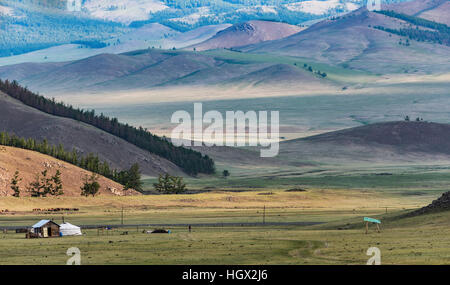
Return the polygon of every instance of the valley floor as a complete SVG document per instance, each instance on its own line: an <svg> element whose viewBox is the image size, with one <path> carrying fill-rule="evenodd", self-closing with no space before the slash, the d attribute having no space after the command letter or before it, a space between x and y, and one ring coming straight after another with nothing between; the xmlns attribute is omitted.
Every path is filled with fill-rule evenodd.
<svg viewBox="0 0 450 285"><path fill-rule="evenodd" d="M258 227L234 227L194 228L190 234L185 227L170 228L171 234L147 234L136 228L123 228L109 231L102 234L95 229L84 230L84 236L28 240L24 238L24 234L8 233L1 234L0 243L0 250L2 257L0 264L48 264L64 265L68 259L66 252L70 247L78 247L81 252L81 263L85 265L92 264L254 264L334 264L343 265L347 264L364 265L370 257L365 254L369 247L378 247L381 251L381 264L450 264L450 248L448 220L448 214L427 217L434 221L438 218L439 222L426 221L423 217L417 224L406 223L404 227L401 222L388 223L381 233L376 233L373 228L366 236L361 222L351 221L358 227L346 230L296 227L276 227L272 226ZM125 230L128 234L124 235Z"/></svg>
<svg viewBox="0 0 450 285"><path fill-rule="evenodd" d="M289 192L277 189L262 189L243 192L217 192L186 195L151 195L140 197L116 197L100 196L95 198L69 197L47 198L0 198L0 209L9 211L0 215L0 226L30 226L41 219L52 219L59 224L63 220L78 225L111 225L113 230L83 229L84 236L46 239L25 239L25 234L18 234L11 230L0 234L0 264L65 264L68 258L66 252L68 248L75 247L80 248L82 264L365 264L370 257L365 254L369 247L378 247L382 251L382 264L450 264L449 213L437 214L401 219L396 218L407 211L427 204L434 199L433 195L419 195L399 196L367 190L309 189L305 192ZM276 226L272 225L246 226L221 226L220 223L261 223L264 218L267 223L278 222L326 222L315 226ZM373 227L366 236L362 219L366 216L378 218L383 222L382 233L377 233ZM46 209L55 207L77 207L80 211L69 213L51 213L33 212L34 208ZM193 231L189 233L187 226L159 226L154 224L195 224L218 222L216 227L193 226ZM161 227L171 230L171 234L148 234L144 232ZM153 224L152 226L125 226L129 224ZM122 224L122 208L124 227L113 227Z"/></svg>

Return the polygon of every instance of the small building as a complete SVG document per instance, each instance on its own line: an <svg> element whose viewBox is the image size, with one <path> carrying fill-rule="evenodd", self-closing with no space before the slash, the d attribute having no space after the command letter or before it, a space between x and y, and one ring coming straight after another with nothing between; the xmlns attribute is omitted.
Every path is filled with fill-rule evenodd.
<svg viewBox="0 0 450 285"><path fill-rule="evenodd" d="M50 220L42 220L37 223L31 227L30 233L31 234L26 237L34 238L32 237L38 238L59 237L60 235L60 226L54 222Z"/></svg>

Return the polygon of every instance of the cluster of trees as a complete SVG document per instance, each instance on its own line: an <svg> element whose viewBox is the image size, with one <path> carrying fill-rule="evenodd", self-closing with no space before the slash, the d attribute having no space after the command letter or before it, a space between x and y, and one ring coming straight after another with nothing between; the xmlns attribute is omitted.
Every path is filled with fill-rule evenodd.
<svg viewBox="0 0 450 285"><path fill-rule="evenodd" d="M399 45L410 46L410 42L409 39L406 39L405 43L404 41L403 43L402 39L400 39L399 44Z"/></svg>
<svg viewBox="0 0 450 285"><path fill-rule="evenodd" d="M407 37L411 40L415 40L421 42L429 42L441 44L449 46L450 44L450 27L444 24L409 15L399 13L392 11L378 11L376 12L384 15L402 20L411 24L409 28L394 29L381 26L375 26L374 28L393 34L399 35L400 36ZM419 29L419 26L427 28L428 29ZM403 45L409 46L409 41ZM414 29L413 25L417 26ZM402 45L404 43L398 43Z"/></svg>
<svg viewBox="0 0 450 285"><path fill-rule="evenodd" d="M322 77L323 78L327 77L327 73L323 72L322 72L319 70L315 71L312 66L309 66L305 63L303 66L306 70L312 73L314 73Z"/></svg>
<svg viewBox="0 0 450 285"><path fill-rule="evenodd" d="M11 135L5 132L0 132L0 145L15 147L35 151L50 156L77 166L91 172L99 174L115 181L123 185L125 190L128 189L134 189L138 191L142 191L142 185L140 172L138 164L134 164L129 170L118 171L111 168L107 162L101 162L97 155L91 154L84 156L80 155L75 149L69 152L65 150L65 148L61 144L57 146L49 144L46 140L39 142L33 139L27 139L19 137L15 135Z"/></svg>
<svg viewBox="0 0 450 285"><path fill-rule="evenodd" d="M148 20L132 22L129 27L140 27L148 23L160 23L173 29L183 32L203 26L225 23L235 24L252 20L265 20L289 23L295 25L322 17L324 15L315 15L291 9L282 4L297 2L289 0L285 1L271 1L261 0L241 1L223 0L219 1L201 0L165 0L162 2L171 8L151 13ZM195 22L179 20L179 19L199 12L199 8L207 7L209 12L199 17ZM262 5L270 5L273 10L264 9ZM344 11L331 11L330 13L339 13Z"/></svg>
<svg viewBox="0 0 450 285"><path fill-rule="evenodd" d="M61 177L61 173L58 169L53 176L49 177L48 174L48 170L45 170L40 173L36 174L34 181L29 184L26 190L33 197L47 197L48 195L53 196L59 196L64 194L63 189ZM98 182L98 174L92 173L90 177L86 175L83 185L81 188L81 196L95 196L98 192L101 186ZM16 171L11 181L11 188L14 192L13 197L20 197L21 191L19 184L22 180L19 175L19 171Z"/></svg>
<svg viewBox="0 0 450 285"><path fill-rule="evenodd" d="M418 122L423 122L424 120L424 119L420 117L416 117L415 121ZM405 116L404 120L408 122L412 120L411 119L408 115L406 116Z"/></svg>
<svg viewBox="0 0 450 285"><path fill-rule="evenodd" d="M438 43L438 44L450 46L450 33L444 34L446 33L442 33L435 31L425 30L410 28L394 29L388 28L381 26L374 26L374 28L393 34L399 35L400 36L407 37L412 40L415 40L421 42L427 42Z"/></svg>
<svg viewBox="0 0 450 285"><path fill-rule="evenodd" d="M155 185L154 186L155 190L161 193L166 194L179 194L183 193L187 191L186 185L187 184L183 183L183 178L181 177L172 176L168 174L164 174L166 175L159 175L158 182L153 184Z"/></svg>
<svg viewBox="0 0 450 285"><path fill-rule="evenodd" d="M77 41L73 41L70 43L75 44L81 45L81 46L90 48L95 49L103 48L107 46L108 46L108 44L102 41L95 40L87 41L83 40L79 40Z"/></svg>
<svg viewBox="0 0 450 285"><path fill-rule="evenodd" d="M83 185L81 188L81 195L87 197L91 195L93 198L97 194L101 186L100 185L98 182L98 177L94 172L89 178L86 174Z"/></svg>
<svg viewBox="0 0 450 285"><path fill-rule="evenodd" d="M136 163L127 171L122 171L117 174L116 181L124 186L124 190L133 189L142 193L143 189L142 187L143 185L141 178L141 174L139 169L139 165Z"/></svg>
<svg viewBox="0 0 450 285"><path fill-rule="evenodd" d="M67 6L67 0L22 0L23 3L29 5L35 5L50 8L61 9L65 9Z"/></svg>
<svg viewBox="0 0 450 285"><path fill-rule="evenodd" d="M48 176L48 170L45 170L40 173L41 174L37 173L34 180L28 185L26 191L30 193L31 197L47 197L48 195L53 196L59 196L64 194L63 189L61 177L61 173L58 169L53 176ZM20 178L18 170L16 171L11 181L11 188L14 192L13 197L19 197L22 191L19 186L19 182L23 180Z"/></svg>
<svg viewBox="0 0 450 285"><path fill-rule="evenodd" d="M445 33L449 33L450 31L450 27L445 24L432 21L422 18L396 12L391 10L382 10L380 11L374 11L376 12L384 15L402 20L414 25L428 28L441 32Z"/></svg>
<svg viewBox="0 0 450 285"><path fill-rule="evenodd" d="M216 5L226 6L227 5L226 1L221 1L201 0L163 0L162 2L168 6L174 8L180 9L183 10L189 8L195 8L211 6Z"/></svg>
<svg viewBox="0 0 450 285"><path fill-rule="evenodd" d="M187 173L193 175L200 173L211 174L215 172L215 168L213 160L207 156L203 156L201 153L182 147L177 147L167 140L152 134L142 127L137 128L126 124L120 123L117 118L110 118L102 114L96 115L94 110L86 110L75 108L62 102L56 102L55 99L48 99L30 91L25 87L20 86L16 81L4 81L0 80L0 90L27 105L52 115L69 118L89 124L127 141L143 149L167 159L180 167Z"/></svg>

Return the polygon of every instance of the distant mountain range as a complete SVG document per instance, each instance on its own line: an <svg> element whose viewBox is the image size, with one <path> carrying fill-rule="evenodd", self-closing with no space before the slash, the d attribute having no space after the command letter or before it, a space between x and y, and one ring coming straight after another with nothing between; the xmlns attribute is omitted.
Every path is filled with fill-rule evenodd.
<svg viewBox="0 0 450 285"><path fill-rule="evenodd" d="M111 91L142 90L152 88L170 86L215 85L258 84L275 85L289 83L296 84L306 84L317 87L321 84L328 84L324 79L298 66L256 60L244 62L230 59L226 53L211 54L188 51L171 51L155 49L147 49L121 54L102 54L76 61L57 63L29 63L0 67L0 78L13 80L14 79L36 91L47 93L100 92Z"/></svg>
<svg viewBox="0 0 450 285"><path fill-rule="evenodd" d="M397 5L386 6L382 9L397 10L399 14L394 13L372 12L362 8L345 15L320 22L297 34L275 41L269 41L241 48L239 50L244 52L259 53L267 53L294 56L313 59L317 61L348 68L368 71L379 74L394 73L423 73L448 72L450 65L450 41L450 30L448 26L438 22L447 11L450 2L446 0L435 0L433 1L415 1ZM416 15L428 15L428 18L437 22L424 21Z"/></svg>
<svg viewBox="0 0 450 285"><path fill-rule="evenodd" d="M313 0L303 1L281 0L277 1L255 0L250 2L238 0L222 0L218 1L204 0L200 1L172 0L26 0L19 1L10 0L2 0L0 6L0 57L16 55L59 45L81 42L89 47L98 47L129 43L135 44L134 40L128 41L129 36L134 37L136 29L154 23L160 24L177 32L186 32L204 26L227 24L235 24L255 20L268 20L297 25L310 21L317 21L324 18L343 14L355 10L364 5L365 0ZM170 36L174 32L160 31L156 40ZM155 33L153 33L151 45L165 45L160 42L155 42ZM140 42L134 49L143 48ZM388 2L400 2L404 0L391 0ZM191 45L196 43L187 43Z"/></svg>
<svg viewBox="0 0 450 285"><path fill-rule="evenodd" d="M196 29L182 33L157 23L151 23L135 29L131 29L129 32L105 41L104 46L96 47L92 47L91 43L97 42L87 42L73 43L53 46L22 54L6 57L0 57L0 65L8 65L29 62L39 63L50 62L61 62L77 60L100 54L118 54L151 47L166 49L178 49L197 44L209 39L214 36L218 32L232 25L226 24L212 25L200 27Z"/></svg>
<svg viewBox="0 0 450 285"><path fill-rule="evenodd" d="M325 86L335 94L341 94L349 88L358 89L364 84L345 81L359 76L377 80L392 75L447 75L450 70L450 52L448 18L449 0L413 1L383 6L383 11L372 12L360 6L362 1L281 1L275 6L267 4L272 1L255 1L256 5L246 6L241 0L225 1L182 1L151 1L84 1L69 8L70 2L55 6L53 1L27 0L15 3L6 0L0 4L1 22L0 52L4 55L21 54L0 59L0 78L14 80L34 91L62 97L71 93L90 93L102 96L102 92L122 92L127 99L130 91L189 86L213 86L225 89L232 87L262 86L282 89L289 86L296 92L312 89L319 93ZM68 149L75 148L81 153L95 153L114 167L125 168L136 162L140 163L143 174L156 175L160 173L183 174L182 170L173 163L92 126L69 119L52 116L25 105L4 94L0 94L0 115L1 129L24 137L64 144ZM369 158L377 159L377 154L396 155L403 149L419 152L435 153L448 155L449 150L436 144L414 146L414 139L420 138L415 126L423 127L428 136L449 128L420 123L378 125L286 143L282 151L285 157L313 157L334 150L337 157L363 151L370 152ZM375 141L394 133L400 127L409 132L401 135L400 141ZM323 20L306 27L298 24L308 19ZM405 139L409 142L401 149L397 148ZM355 148L342 149L346 144L352 144ZM269 14L274 15L274 21L267 20ZM376 143L367 147L369 140ZM208 18L199 12L211 14Z"/></svg>
<svg viewBox="0 0 450 285"><path fill-rule="evenodd" d="M62 62L25 63L0 67L0 78L14 79L36 91L43 92L93 92L141 90L171 86L200 85L229 85L311 86L333 86L337 76L328 76L327 71L335 74L361 72L374 75L387 74L442 74L450 71L450 28L439 21L448 9L449 0L428 0L385 6L383 11L372 12L362 8L344 15L322 21L306 29L288 24L266 21L251 21L230 26L207 26L185 33L179 33L160 24L147 24L120 39L124 42L142 41L143 45L151 43L144 40L153 38L160 33L175 34L167 37L168 42L180 38L186 42L196 43L182 50L174 49L166 50L153 47L119 54L120 47L126 49L122 43L104 48L102 53L79 59L75 55L72 61L56 60ZM429 21L414 15L428 15Z"/></svg>
<svg viewBox="0 0 450 285"><path fill-rule="evenodd" d="M229 22L243 17L254 18L269 17L273 18L278 17L282 20L290 19L293 15L302 16L299 20L347 12L358 8L366 2L359 0L348 0L340 1L336 0L282 1L256 0L252 1L208 0L197 1L175 0L61 0L57 1L39 0L26 0L22 1L27 5L50 8L77 13L82 13L100 19L127 24L133 23L137 24L141 21L145 21L158 19L162 21L171 21L174 25L187 26L195 26L205 21L216 22L225 21Z"/></svg>

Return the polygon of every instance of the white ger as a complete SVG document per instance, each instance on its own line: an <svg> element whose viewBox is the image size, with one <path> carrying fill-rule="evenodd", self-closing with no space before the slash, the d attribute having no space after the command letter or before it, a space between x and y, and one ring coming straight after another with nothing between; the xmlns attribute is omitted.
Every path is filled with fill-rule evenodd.
<svg viewBox="0 0 450 285"><path fill-rule="evenodd" d="M61 236L75 236L82 235L81 230L81 228L79 227L66 222L60 225L60 232Z"/></svg>

